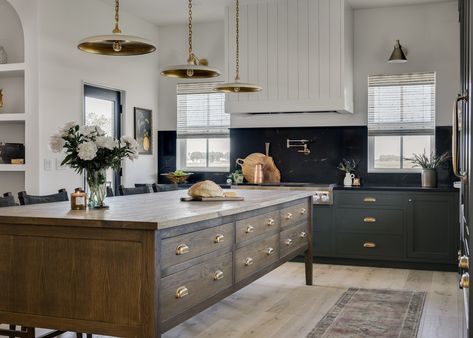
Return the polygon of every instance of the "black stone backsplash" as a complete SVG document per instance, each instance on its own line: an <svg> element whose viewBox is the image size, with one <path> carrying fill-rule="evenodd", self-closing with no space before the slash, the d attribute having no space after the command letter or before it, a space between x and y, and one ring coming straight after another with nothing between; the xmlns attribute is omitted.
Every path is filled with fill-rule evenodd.
<svg viewBox="0 0 473 338"><path fill-rule="evenodd" d="M254 152L265 153L265 142L271 142L270 153L281 173L281 180L285 182L309 182L326 184L333 183L341 184L343 180L343 174L336 167L343 158L358 160L357 176L362 178L362 184L371 185L398 186L420 186L420 173L405 173L395 174L367 172L367 129L365 126L355 127L261 128L236 128L230 130L231 142L231 171L238 169L234 164L237 158L243 158ZM176 169L176 131L159 131L158 136L158 173L170 172ZM437 153L442 153L451 149L451 127L436 127L436 145ZM296 148L286 149L286 139L305 139L310 140L309 147L312 153L307 156L297 152ZM438 185L451 185L453 181L453 176L450 163L446 163L443 167L438 169ZM219 183L225 183L227 173L197 173L192 177L192 181L211 179ZM165 181L160 177L160 182Z"/></svg>

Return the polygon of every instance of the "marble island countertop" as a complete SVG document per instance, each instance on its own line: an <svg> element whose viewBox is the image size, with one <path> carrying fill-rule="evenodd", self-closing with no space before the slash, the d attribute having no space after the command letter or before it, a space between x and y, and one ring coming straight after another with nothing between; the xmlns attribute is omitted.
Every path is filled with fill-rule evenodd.
<svg viewBox="0 0 473 338"><path fill-rule="evenodd" d="M27 224L89 227L123 228L151 230L158 230L180 225L228 216L301 199L311 196L311 192L304 191L258 190L230 190L245 198L245 201L203 202L181 202L180 198L188 195L186 190L108 198L105 203L111 207L109 209L101 210L71 211L69 202L64 202L0 208L0 224Z"/></svg>

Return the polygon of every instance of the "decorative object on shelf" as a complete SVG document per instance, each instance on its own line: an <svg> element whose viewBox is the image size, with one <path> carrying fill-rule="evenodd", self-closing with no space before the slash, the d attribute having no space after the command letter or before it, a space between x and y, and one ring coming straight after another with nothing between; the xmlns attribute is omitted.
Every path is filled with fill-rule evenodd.
<svg viewBox="0 0 473 338"><path fill-rule="evenodd" d="M355 174L353 173L355 170L357 166L357 164L355 160L351 160L343 159L337 167L340 171L345 172L345 176L343 182L344 186L349 187L353 186L353 179L355 178Z"/></svg>
<svg viewBox="0 0 473 338"><path fill-rule="evenodd" d="M235 0L236 4L236 16L235 14L236 26L236 60L235 81L231 83L225 83L217 85L214 90L219 92L230 93L243 93L258 92L262 90L261 86L255 84L245 83L240 82L240 45L239 38L240 30L239 32L240 24L240 11L239 0Z"/></svg>
<svg viewBox="0 0 473 338"><path fill-rule="evenodd" d="M55 153L59 153L65 148L66 156L60 165L66 165L70 167L80 174L85 173L89 189L89 207L94 208L109 208L105 205L106 189L106 170L110 168L116 170L120 169L122 160L127 158L133 160L138 159L138 144L132 137L124 136L119 140L109 136L106 136L104 131L98 126L80 126L74 122L69 122L56 134L50 137L50 148Z"/></svg>
<svg viewBox="0 0 473 338"><path fill-rule="evenodd" d="M71 210L86 210L87 204L87 195L83 189L81 188L76 188L74 193L71 194Z"/></svg>
<svg viewBox="0 0 473 338"><path fill-rule="evenodd" d="M152 127L152 110L140 108L134 107L134 136L138 144L138 153L141 155L151 155L153 152L153 147L152 134L153 136Z"/></svg>
<svg viewBox="0 0 473 338"><path fill-rule="evenodd" d="M355 187L357 187L361 186L361 178L355 178L357 177L353 178L353 183L351 184Z"/></svg>
<svg viewBox="0 0 473 338"><path fill-rule="evenodd" d="M407 50L403 47L401 46L400 41L401 40L396 40L396 44L388 62L391 63L406 63L407 61Z"/></svg>
<svg viewBox="0 0 473 338"><path fill-rule="evenodd" d="M79 42L78 47L81 50L88 53L111 56L131 56L147 54L155 51L156 47L153 43L140 37L124 35L119 27L119 0L115 0L115 26L111 35L104 35L88 37Z"/></svg>
<svg viewBox="0 0 473 338"><path fill-rule="evenodd" d="M3 46L0 46L0 64L7 64L8 62L8 57L6 52Z"/></svg>
<svg viewBox="0 0 473 338"><path fill-rule="evenodd" d="M413 158L406 158L406 160L411 161L414 165L414 167L421 167L422 169L421 177L422 187L431 188L436 187L436 179L437 177L436 172L436 168L437 168L444 163L449 160L450 157L448 152L443 153L442 155L438 155L433 152L428 156L425 152L421 154L413 154Z"/></svg>
<svg viewBox="0 0 473 338"><path fill-rule="evenodd" d="M181 170L176 170L176 171L168 173L166 173L160 174L163 176L167 178L171 183L176 184L183 184L187 182L187 179L194 173L187 173Z"/></svg>
<svg viewBox="0 0 473 338"><path fill-rule="evenodd" d="M183 65L170 66L166 68L161 71L161 75L166 77L173 78L209 78L216 77L220 75L220 71L216 69L210 68L206 59L200 59L193 53L192 36L192 0L188 0L188 55L187 64Z"/></svg>
<svg viewBox="0 0 473 338"><path fill-rule="evenodd" d="M308 155L312 152L310 150L308 147L309 140L301 139L303 140L297 140L287 139L287 148L301 148L303 149L299 149L298 152L303 154L307 156Z"/></svg>
<svg viewBox="0 0 473 338"><path fill-rule="evenodd" d="M3 90L4 89L0 88L0 108L3 108L4 104L3 95Z"/></svg>
<svg viewBox="0 0 473 338"><path fill-rule="evenodd" d="M18 143L7 143L0 146L0 155L2 160L4 164L13 164L12 161L14 161L23 160L23 164L24 164L25 156L25 148L24 144Z"/></svg>
<svg viewBox="0 0 473 338"><path fill-rule="evenodd" d="M237 165L241 166L244 177L248 183L257 183L255 179L255 166L259 164L263 165L263 181L260 183L279 183L281 179L280 172L274 163L272 157L267 156L261 153L252 153L244 159L239 158L235 161Z"/></svg>

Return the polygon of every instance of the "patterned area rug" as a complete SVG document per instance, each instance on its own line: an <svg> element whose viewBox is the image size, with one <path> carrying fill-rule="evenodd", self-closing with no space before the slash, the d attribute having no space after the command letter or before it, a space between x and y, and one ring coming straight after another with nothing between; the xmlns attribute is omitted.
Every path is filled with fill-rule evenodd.
<svg viewBox="0 0 473 338"><path fill-rule="evenodd" d="M425 292L382 290L376 290L349 288L326 315L322 318L306 338L415 338L418 330L426 295Z"/></svg>

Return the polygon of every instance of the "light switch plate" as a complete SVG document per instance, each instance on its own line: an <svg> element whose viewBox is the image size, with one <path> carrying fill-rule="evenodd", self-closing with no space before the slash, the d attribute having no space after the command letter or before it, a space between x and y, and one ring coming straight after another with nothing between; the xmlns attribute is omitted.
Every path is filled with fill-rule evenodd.
<svg viewBox="0 0 473 338"><path fill-rule="evenodd" d="M51 159L44 159L44 170L47 171L51 171L52 169L52 163Z"/></svg>

